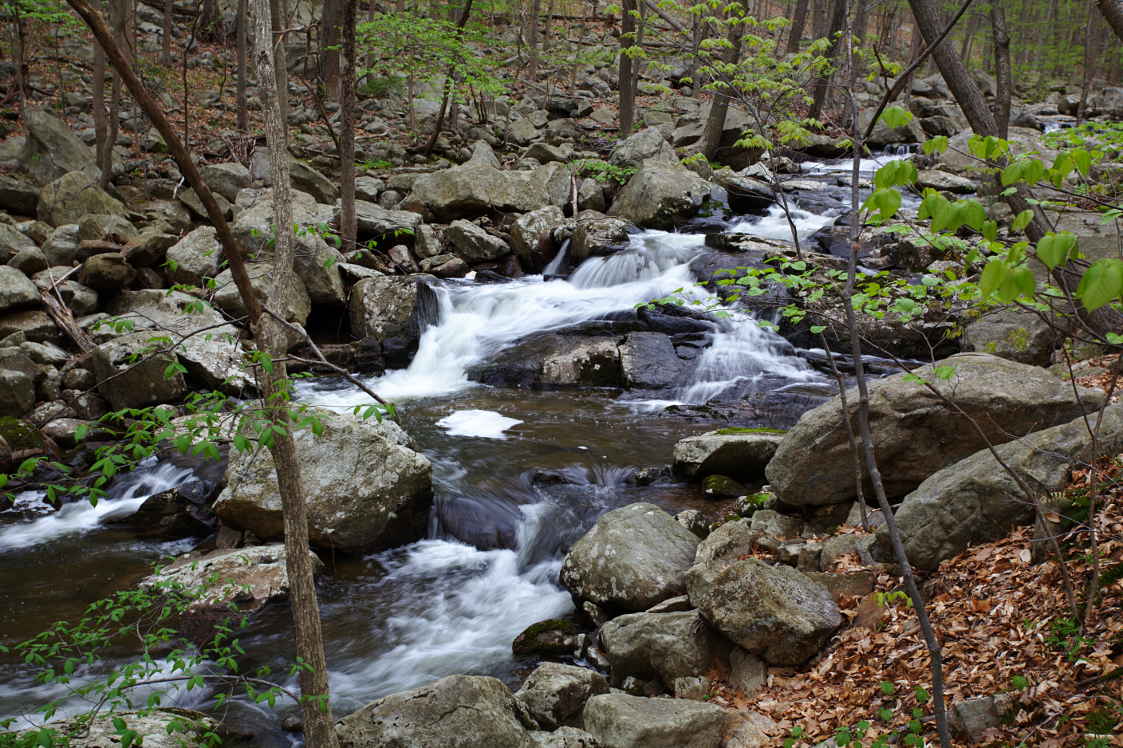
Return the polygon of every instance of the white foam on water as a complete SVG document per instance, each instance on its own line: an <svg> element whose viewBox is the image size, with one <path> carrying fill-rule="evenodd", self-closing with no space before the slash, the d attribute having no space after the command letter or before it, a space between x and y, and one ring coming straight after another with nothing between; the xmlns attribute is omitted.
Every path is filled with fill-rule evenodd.
<svg viewBox="0 0 1123 748"><path fill-rule="evenodd" d="M449 415L437 421L437 425L445 429L449 435L501 439L506 439L505 431L523 422L522 420L511 418L494 411L473 409L455 411Z"/></svg>

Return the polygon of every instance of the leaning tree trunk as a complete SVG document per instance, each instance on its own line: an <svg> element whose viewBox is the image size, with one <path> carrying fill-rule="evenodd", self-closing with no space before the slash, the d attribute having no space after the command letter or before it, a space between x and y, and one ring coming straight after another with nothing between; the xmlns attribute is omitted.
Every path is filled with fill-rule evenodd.
<svg viewBox="0 0 1123 748"><path fill-rule="evenodd" d="M633 72L634 63L631 56L624 51L629 48L635 43L636 27L633 13L636 9L635 0L623 0L622 8L618 80L619 102L619 135L626 136L631 132L635 116L635 90L633 86L634 77Z"/></svg>
<svg viewBox="0 0 1123 748"><path fill-rule="evenodd" d="M1113 30L1116 36L1123 42L1123 0L1096 0L1097 6L1105 19Z"/></svg>
<svg viewBox="0 0 1123 748"><path fill-rule="evenodd" d="M355 25L357 10L357 0L344 0L343 15L343 66L340 89L340 172L341 206L340 231L345 251L351 248L356 244L357 232L355 205L355 142L354 127L356 96L355 92L356 70L356 48Z"/></svg>
<svg viewBox="0 0 1123 748"><path fill-rule="evenodd" d="M282 360L260 370L267 417L274 427L272 451L284 513L287 575L290 581L290 599L296 633L297 655L306 666L299 677L304 698L302 703L306 743L312 748L335 748L337 744L328 700L327 673L308 543L307 519L294 441L288 423L287 407L282 398L270 396L290 390ZM90 29L119 76L166 143L178 167L199 197L222 247L223 256L229 266L259 348L267 353L278 349L279 325L266 315L249 278L243 252L211 190L201 176L197 165L160 107L131 66L100 14L85 0L67 0ZM283 129L274 93L266 90L273 79L271 70L263 71L262 97L267 119L267 135L277 143L273 152L274 180L274 208L282 213L274 217L275 225L292 226L288 190L287 160L283 156ZM291 231L279 231L276 253L278 264L274 289L293 283ZM263 0L257 0L261 53L271 65L271 32ZM280 260L288 261L287 269L280 266Z"/></svg>
<svg viewBox="0 0 1123 748"><path fill-rule="evenodd" d="M1012 87L1012 78L1010 56L1010 38L1008 33L1002 0L992 0L990 12L993 31L996 80L995 118L999 137L1007 138L1011 105Z"/></svg>

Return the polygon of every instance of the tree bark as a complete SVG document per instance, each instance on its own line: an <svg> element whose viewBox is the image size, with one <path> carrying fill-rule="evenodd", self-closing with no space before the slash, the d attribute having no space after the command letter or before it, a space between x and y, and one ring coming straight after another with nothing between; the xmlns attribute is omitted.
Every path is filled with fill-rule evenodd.
<svg viewBox="0 0 1123 748"><path fill-rule="evenodd" d="M634 78L633 73L634 64L632 59L624 50L634 45L636 28L633 13L636 9L635 0L623 0L622 9L618 78L619 100L619 134L626 137L631 131L635 116L635 91L633 87Z"/></svg>
<svg viewBox="0 0 1123 748"><path fill-rule="evenodd" d="M162 41L161 64L169 66L172 62L171 45L174 20L174 0L165 0L163 12L163 28Z"/></svg>
<svg viewBox="0 0 1123 748"><path fill-rule="evenodd" d="M1012 92L1012 77L1010 57L1010 38L1008 33L1002 0L992 0L990 12L993 31L996 80L995 118L999 137L1006 138L1008 131Z"/></svg>
<svg viewBox="0 0 1123 748"><path fill-rule="evenodd" d="M95 153L97 165L101 173L99 181L103 189L108 183L108 175L112 176L111 159L112 149L108 142L108 123L105 94L106 62L106 56L100 44L95 44L93 66L92 100L91 102L95 133Z"/></svg>
<svg viewBox="0 0 1123 748"><path fill-rule="evenodd" d="M237 126L243 133L248 132L247 82L248 27L249 23L248 0L238 0L236 53L237 61L237 87L236 92Z"/></svg>
<svg viewBox="0 0 1123 748"><path fill-rule="evenodd" d="M792 17L792 23L787 41L786 52L790 55L798 52L801 44L808 14L809 0L797 0Z"/></svg>
<svg viewBox="0 0 1123 748"><path fill-rule="evenodd" d="M357 0L344 0L343 15L343 67L340 89L340 169L341 207L340 232L345 251L353 248L356 242L357 230L355 207L355 130L354 126L356 98L355 90L356 72L356 47L355 26L357 11Z"/></svg>
<svg viewBox="0 0 1123 748"><path fill-rule="evenodd" d="M835 0L833 6L828 34L831 46L825 56L833 62L837 57L839 46L837 36L845 27L848 13L847 0ZM825 105L833 73L823 77L817 78L814 83L813 102L809 111L808 117L812 119L820 119Z"/></svg>
<svg viewBox="0 0 1123 748"><path fill-rule="evenodd" d="M300 671L306 742L311 748L335 748L337 744L328 700L327 673L307 539L307 523L294 440L288 426L287 407L281 398L271 396L289 391L282 360L268 370L262 369L262 387L268 417L276 427L272 449L284 511L286 560L298 655L305 667ZM67 0L91 30L116 71L156 129L160 132L179 168L198 195L216 232L260 349L268 352L276 349L277 328L264 313L258 296L251 284L242 251L214 197L182 141L121 50L100 14L85 0ZM273 78L272 70L263 71L263 103L267 103L267 136L273 140L274 189L282 192L274 192L275 226L291 226L291 212L287 221L284 212L292 210L288 190L287 160L283 156L283 124L278 115L278 103L273 91L265 92ZM288 267L274 277L275 289L293 281L291 231L278 231L277 262L287 258ZM263 0L256 0L261 52L271 65L271 33Z"/></svg>
<svg viewBox="0 0 1123 748"><path fill-rule="evenodd" d="M343 0L324 0L321 20L320 57L320 77L323 88L323 94L327 100L338 101L340 76L340 53L339 49L341 4Z"/></svg>
<svg viewBox="0 0 1123 748"><path fill-rule="evenodd" d="M541 0L531 0L527 24L527 42L529 59L528 64L528 77L532 82L537 75L539 60L539 21Z"/></svg>
<svg viewBox="0 0 1123 748"><path fill-rule="evenodd" d="M1096 0L1097 6L1103 16L1118 38L1123 42L1123 0Z"/></svg>
<svg viewBox="0 0 1123 748"><path fill-rule="evenodd" d="M721 90L716 90L712 93L711 106L704 127L702 141L702 152L709 160L715 156L720 146L726 117L728 113L730 94ZM741 10L741 6L731 7L726 19L728 24L727 39L729 46L722 54L726 63L735 64L739 61L745 25L740 22L741 14L736 10Z"/></svg>
<svg viewBox="0 0 1123 748"><path fill-rule="evenodd" d="M1097 16L1092 7L1094 0L1088 0L1087 17L1084 45L1085 49L1082 77L1081 94L1076 115L1078 124L1084 121L1086 114L1087 101L1092 82L1096 75L1100 49L1102 45L1101 25L1096 23Z"/></svg>
<svg viewBox="0 0 1123 748"><path fill-rule="evenodd" d="M283 0L268 0L270 18L275 37L273 47L274 78L277 92L277 104L279 108L281 122L287 125L289 109L287 54L284 34L286 15ZM285 132L287 144L287 126Z"/></svg>

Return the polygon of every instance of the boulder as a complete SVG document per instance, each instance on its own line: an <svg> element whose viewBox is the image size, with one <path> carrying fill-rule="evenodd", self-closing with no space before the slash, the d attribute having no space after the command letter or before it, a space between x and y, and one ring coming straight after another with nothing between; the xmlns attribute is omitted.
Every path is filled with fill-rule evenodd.
<svg viewBox="0 0 1123 748"><path fill-rule="evenodd" d="M219 549L204 554L192 553L185 555L140 582L141 587L155 589L171 587L202 591L201 595L191 601L185 611L186 615L216 622L232 614L231 605L238 611L245 614L256 612L269 603L287 597L289 590L285 546L281 543L233 549ZM323 572L324 564L309 550L314 572Z"/></svg>
<svg viewBox="0 0 1123 748"><path fill-rule="evenodd" d="M187 393L187 385L182 374L176 373L169 377L165 377L165 369L176 361L175 355L164 352L153 353L152 332L135 332L119 336L99 345L93 352L93 367L98 383L98 390L110 403L114 409L130 408L176 401Z"/></svg>
<svg viewBox="0 0 1123 748"><path fill-rule="evenodd" d="M121 245L135 243L139 233L134 225L125 216L117 214L89 214L79 219L79 240L84 241L106 241Z"/></svg>
<svg viewBox="0 0 1123 748"><path fill-rule="evenodd" d="M231 271L227 269L222 271L215 279L214 289L211 296L213 304L231 317L245 317L247 312L239 291L234 282ZM269 263L261 262L247 263L247 271L251 286L262 301L268 300L275 306L276 300L270 298L274 279L273 267ZM303 282L298 277L288 300L288 308L283 311L288 321L303 325L311 311L311 301Z"/></svg>
<svg viewBox="0 0 1123 748"><path fill-rule="evenodd" d="M587 703L583 713L585 728L606 748L714 748L719 748L728 719L727 712L717 705L689 700L638 697L620 693L593 696Z"/></svg>
<svg viewBox="0 0 1123 748"><path fill-rule="evenodd" d="M311 195L320 203L332 204L339 196L339 189L335 182L308 164L290 155L289 159L290 173L293 187Z"/></svg>
<svg viewBox="0 0 1123 748"><path fill-rule="evenodd" d="M602 748L601 744L589 732L572 727L565 726L552 732L542 731L531 731L529 735L537 748Z"/></svg>
<svg viewBox="0 0 1123 748"><path fill-rule="evenodd" d="M434 278L424 275L384 276L362 279L353 286L349 302L351 334L358 339L372 338L382 343L385 350L416 351L417 342L424 330L438 318L438 300L430 285Z"/></svg>
<svg viewBox="0 0 1123 748"><path fill-rule="evenodd" d="M572 665L548 662L540 665L532 672L514 696L525 705L530 714L543 729L552 730L564 725L579 726L583 708L590 697L609 692L609 685L603 675L591 669Z"/></svg>
<svg viewBox="0 0 1123 748"><path fill-rule="evenodd" d="M118 320L129 321L134 331L170 338L173 354L186 369L188 378L197 385L235 395L243 394L254 389L254 380L243 365L244 353L237 328L225 322L224 317L207 303L180 291L144 290L123 292L105 309ZM108 327L103 326L99 330L108 335Z"/></svg>
<svg viewBox="0 0 1123 748"><path fill-rule="evenodd" d="M583 214L578 217L569 248L569 256L576 265L591 256L609 254L628 244L631 226L627 221L593 214Z"/></svg>
<svg viewBox="0 0 1123 748"><path fill-rule="evenodd" d="M93 149L83 143L75 132L63 122L42 109L29 109L23 112L23 119L27 133L19 160L23 168L39 185L45 185L71 172L84 172L96 182L100 172L96 165L96 157Z"/></svg>
<svg viewBox="0 0 1123 748"><path fill-rule="evenodd" d="M1010 473L1002 467L988 449L982 449L932 475L904 498L895 515L910 562L921 569L934 570L941 561L957 555L973 544L991 541L1004 537L1016 526L1034 522L1034 507ZM1039 497L1065 488L1073 465L1090 463L1098 457L1123 453L1123 405L1115 404L1105 409L1097 442L1092 441L1082 415L1067 423L1036 432L994 448L999 457ZM880 529L878 536L879 555L887 560L892 557L886 529Z"/></svg>
<svg viewBox="0 0 1123 748"><path fill-rule="evenodd" d="M882 146L894 144L913 144L921 142L926 139L923 129L915 118L911 118L907 124L894 128L889 127L879 120L866 140L867 143L873 146ZM863 131L869 126L870 120L874 113L873 109L865 109L858 113L859 126Z"/></svg>
<svg viewBox="0 0 1123 748"><path fill-rule="evenodd" d="M88 214L124 215L127 211L124 205L104 191L98 184L97 179L84 172L72 171L45 185L40 192L37 213L39 219L53 226L60 226L64 224L75 224Z"/></svg>
<svg viewBox="0 0 1123 748"><path fill-rule="evenodd" d="M649 127L627 137L617 143L613 149L609 158L610 163L617 166L638 168L649 159L670 164L678 164L678 158L673 148L658 128L654 127Z"/></svg>
<svg viewBox="0 0 1123 748"><path fill-rule="evenodd" d="M446 231L445 238L455 247L457 254L470 263L490 262L511 253L511 249L505 241L488 233L480 227L469 221L460 219L452 222Z"/></svg>
<svg viewBox="0 0 1123 748"><path fill-rule="evenodd" d="M683 593L685 589L685 572L693 561L699 539L663 510L651 504L637 503L604 514L590 531L575 543L563 561L560 579L576 598L589 601L609 609L624 611L642 611L663 600Z"/></svg>
<svg viewBox="0 0 1123 748"><path fill-rule="evenodd" d="M27 306L36 306L42 303L38 288L24 273L13 267L0 265L0 313Z"/></svg>
<svg viewBox="0 0 1123 748"><path fill-rule="evenodd" d="M959 412L946 406L913 376L929 381L942 393L977 420L990 444L998 444L1073 419L1085 408L1099 406L1105 397L1099 391L1081 390L1082 407L1071 385L1045 370L982 353L964 353L918 369L912 374L897 374L870 383L870 425L886 490L890 498L906 495L932 474L984 447L983 438ZM786 435L766 469L767 480L783 502L799 506L841 503L855 499L853 464L839 396L805 413ZM852 409L857 400L856 391L848 399Z"/></svg>
<svg viewBox="0 0 1123 748"><path fill-rule="evenodd" d="M1039 366L1048 366L1052 361L1052 355L1059 342L1058 331L1037 313L1017 306L994 308L965 325L963 340L964 348L971 351L990 353L1017 362Z"/></svg>
<svg viewBox="0 0 1123 748"><path fill-rule="evenodd" d="M524 214L515 220L511 228L511 247L527 269L539 270L548 258L547 249L552 247L551 237L553 230L565 223L564 212L557 206L547 206Z"/></svg>
<svg viewBox="0 0 1123 748"><path fill-rule="evenodd" d="M691 601L714 627L734 643L774 665L798 665L816 655L842 622L842 615L828 590L790 566L771 566L755 558L741 560L698 563L687 572L688 595Z"/></svg>
<svg viewBox="0 0 1123 748"><path fill-rule="evenodd" d="M0 264L9 263L12 257L25 250L32 250L37 248L35 241L26 235L14 226L0 223Z"/></svg>
<svg viewBox="0 0 1123 748"><path fill-rule="evenodd" d="M336 731L341 748L503 748L534 748L535 744L528 735L522 709L507 687L493 677L453 675L416 689L387 696L369 704L339 721Z"/></svg>
<svg viewBox="0 0 1123 748"><path fill-rule="evenodd" d="M132 744L140 746L142 739L144 748L182 748L187 745L206 745L219 730L215 721L202 713L180 708L166 708L144 713L132 712L104 712L91 722L81 718L51 724L51 728L60 733L54 737L54 745L64 745L70 748L103 748L120 745L124 742L114 721L121 720L127 729L134 731L140 737ZM40 728L16 734L29 739L38 735ZM25 744L35 746L37 740ZM17 744L23 744L17 736Z"/></svg>
<svg viewBox="0 0 1123 748"><path fill-rule="evenodd" d="M569 171L559 164L549 164L533 170L504 171L489 163L473 160L464 164L418 177L403 205L409 209L427 213L441 221L451 221L458 218L470 218L494 212L527 212L548 205L563 206L568 193Z"/></svg>
<svg viewBox="0 0 1123 748"><path fill-rule="evenodd" d="M249 170L239 162L228 162L224 163L206 164L201 167L200 171L204 181L212 191L223 197L231 203L235 202L239 191L250 186L252 179Z"/></svg>
<svg viewBox="0 0 1123 748"><path fill-rule="evenodd" d="M675 473L687 479L700 479L710 475L720 474L744 481L759 477L779 446L784 434L774 429L727 428L685 438L675 444L673 455L673 468Z"/></svg>
<svg viewBox="0 0 1123 748"><path fill-rule="evenodd" d="M941 191L959 194L968 194L973 193L978 189L979 185L976 181L944 171L932 169L918 171L917 185L923 188L930 187Z"/></svg>
<svg viewBox="0 0 1123 748"><path fill-rule="evenodd" d="M670 229L692 217L702 203L711 194L712 185L692 172L678 165L648 162L634 175L620 192L609 210L609 214L628 220L641 227Z"/></svg>
<svg viewBox="0 0 1123 748"><path fill-rule="evenodd" d="M212 278L218 276L220 263L222 259L221 248L214 228L210 226L200 226L182 238L167 251L166 258L168 262L167 274L172 283L202 286L204 278Z"/></svg>
<svg viewBox="0 0 1123 748"><path fill-rule="evenodd" d="M391 243L406 241L412 243L419 227L422 223L422 216L415 212L400 210L389 210L375 203L357 199L355 203L357 235L361 241L374 240ZM338 225L341 212L341 203L336 201L334 223Z"/></svg>
<svg viewBox="0 0 1123 748"><path fill-rule="evenodd" d="M94 255L85 260L77 278L81 284L89 288L100 291L116 292L122 290L133 281L136 271L128 264L123 253L113 252Z"/></svg>
<svg viewBox="0 0 1123 748"><path fill-rule="evenodd" d="M623 383L620 351L616 337L606 337L546 333L530 337L499 353L490 360L469 368L467 372L469 379L494 386L555 388L577 386L622 387Z"/></svg>
<svg viewBox="0 0 1123 748"><path fill-rule="evenodd" d="M704 564L724 560L735 560L741 557L752 555L763 533L753 528L750 518L723 522L701 541L696 551L695 564Z"/></svg>
<svg viewBox="0 0 1123 748"><path fill-rule="evenodd" d="M687 363L678 357L670 337L662 333L654 332L633 332L628 334L619 347L621 367L625 386L629 388L660 389L681 383L688 368Z"/></svg>
<svg viewBox="0 0 1123 748"><path fill-rule="evenodd" d="M512 653L517 657L533 656L542 658L571 656L576 650L578 641L578 628L571 619L547 619L532 624L515 637L512 643ZM496 540L481 541L482 545L491 546ZM500 543L501 547L514 544Z"/></svg>
<svg viewBox="0 0 1123 748"><path fill-rule="evenodd" d="M414 450L411 438L395 423L385 419L381 423L324 410L311 412L324 428L318 437L306 429L295 434L297 455L303 468L301 477L307 499L310 539L313 545L358 552L401 545L424 536L432 494L430 462ZM254 532L261 539L274 539L283 536L282 509L272 457L264 450L232 453L227 472L227 486L214 504L215 512L229 525Z"/></svg>
<svg viewBox="0 0 1123 748"><path fill-rule="evenodd" d="M673 690L675 678L704 676L712 667L722 648L721 639L711 630L698 612L693 610L686 612L652 613L648 612L623 615L609 621L600 629L600 639L605 655L610 663L613 683L619 685L629 676L647 680L661 680L666 690Z"/></svg>
<svg viewBox="0 0 1123 748"><path fill-rule="evenodd" d="M0 174L0 209L16 215L25 216L35 216L38 202L39 190L37 186L13 175Z"/></svg>
<svg viewBox="0 0 1123 748"><path fill-rule="evenodd" d="M78 256L80 247L79 230L78 223L57 226L51 233L42 247L45 256L52 266L69 266L73 264Z"/></svg>

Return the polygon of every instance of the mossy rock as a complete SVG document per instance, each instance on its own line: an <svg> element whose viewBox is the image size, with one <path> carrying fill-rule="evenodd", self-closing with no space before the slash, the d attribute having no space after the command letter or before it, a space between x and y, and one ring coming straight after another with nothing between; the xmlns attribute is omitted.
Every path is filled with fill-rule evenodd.
<svg viewBox="0 0 1123 748"><path fill-rule="evenodd" d="M577 625L570 619L547 619L531 625L516 637L512 643L512 651L515 656L531 656L552 657L570 655L574 653L576 646L576 638L579 631Z"/></svg>
<svg viewBox="0 0 1123 748"><path fill-rule="evenodd" d="M13 453L28 450L38 450L44 447L43 439L39 431L28 423L13 416L0 416L0 439L4 439Z"/></svg>
<svg viewBox="0 0 1123 748"><path fill-rule="evenodd" d="M703 493L707 499L722 499L735 498L746 494L747 490L742 484L727 476L716 474L705 477L703 481Z"/></svg>

